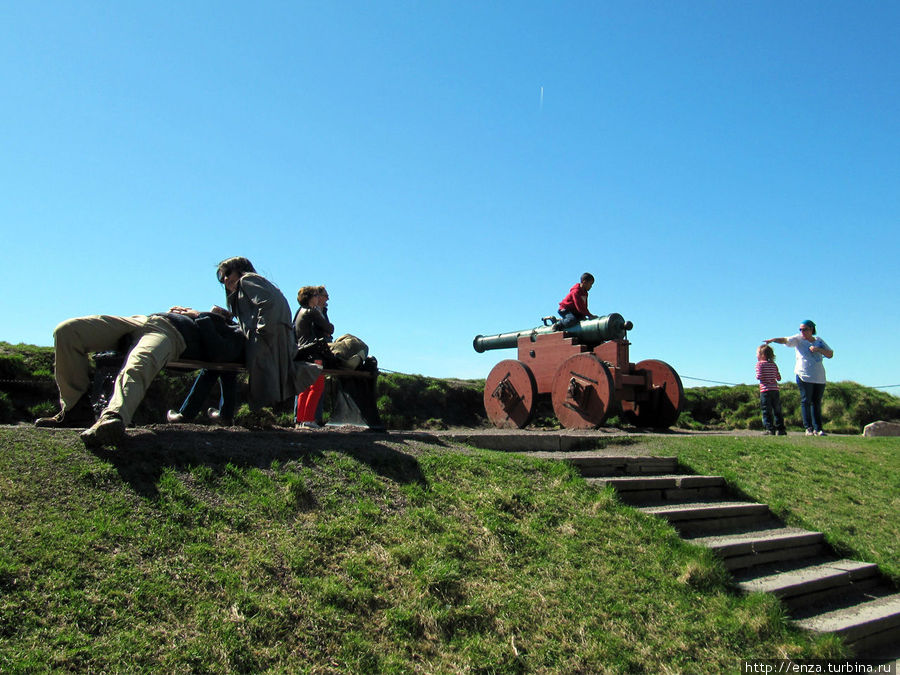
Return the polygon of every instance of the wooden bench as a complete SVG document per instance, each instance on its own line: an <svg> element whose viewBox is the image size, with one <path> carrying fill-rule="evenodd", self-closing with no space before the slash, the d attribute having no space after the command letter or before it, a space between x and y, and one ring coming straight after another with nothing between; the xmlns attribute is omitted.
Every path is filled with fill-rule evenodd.
<svg viewBox="0 0 900 675"><path fill-rule="evenodd" d="M376 360L369 356L360 368L355 370L333 369L323 369L322 373L332 382L332 409L327 425L353 425L375 430L384 430L376 405L378 369ZM96 370L91 398L95 411L103 408L111 393L112 386L124 360L122 352L102 352L94 355ZM191 360L173 360L166 365L164 369L182 372L191 372L204 369L215 372L244 373L246 369L243 363L222 363Z"/></svg>

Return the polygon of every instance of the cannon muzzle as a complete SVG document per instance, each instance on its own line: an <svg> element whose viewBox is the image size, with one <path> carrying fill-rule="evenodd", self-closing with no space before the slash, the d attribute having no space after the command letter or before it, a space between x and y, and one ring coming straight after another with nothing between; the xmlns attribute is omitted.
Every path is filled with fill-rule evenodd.
<svg viewBox="0 0 900 675"><path fill-rule="evenodd" d="M595 346L607 341L617 339L625 339L627 331L633 328L632 322L626 321L619 313L612 313L605 316L585 320L568 328L563 331L566 336L576 337L583 343L591 346ZM482 353L489 350L511 348L516 347L520 337L529 337L533 342L539 335L558 332L553 325L542 325L534 328L488 336L480 335L476 336L473 341L473 347L477 353Z"/></svg>

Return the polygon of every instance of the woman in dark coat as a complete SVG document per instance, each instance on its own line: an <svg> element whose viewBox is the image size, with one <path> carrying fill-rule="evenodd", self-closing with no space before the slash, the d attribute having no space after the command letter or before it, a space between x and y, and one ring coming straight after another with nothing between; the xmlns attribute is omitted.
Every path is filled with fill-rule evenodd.
<svg viewBox="0 0 900 675"><path fill-rule="evenodd" d="M321 367L315 364L294 361L296 346L289 304L278 288L265 278L257 274L251 262L242 256L223 260L218 266L217 278L225 285L229 308L237 320L247 340L246 353L246 365L249 375L249 402L252 410L291 398L311 385L321 372Z"/></svg>

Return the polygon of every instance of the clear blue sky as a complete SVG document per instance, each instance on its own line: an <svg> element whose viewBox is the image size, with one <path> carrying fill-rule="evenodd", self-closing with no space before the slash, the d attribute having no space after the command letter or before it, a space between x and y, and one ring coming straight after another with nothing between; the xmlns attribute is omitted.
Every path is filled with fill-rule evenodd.
<svg viewBox="0 0 900 675"><path fill-rule="evenodd" d="M407 2L76 2L11 0L0 5L0 216L5 289L0 298L3 341L50 345L56 322L83 314L142 314L181 304L204 309L225 299L213 272L220 259L244 254L295 303L299 285L327 284L337 333L350 332L366 340L384 369L444 377L483 377L512 351L475 354L472 336L531 327L549 313L584 270L598 277L589 301L594 313L618 312L633 321L631 357L667 360L693 387L705 379L729 383L754 382L755 348L763 338L794 334L801 320L811 317L836 355L827 365L829 380L852 380L871 386L900 384L898 288L900 235L900 2L497 2L439 1ZM781 372L790 378L793 352L776 345Z"/></svg>

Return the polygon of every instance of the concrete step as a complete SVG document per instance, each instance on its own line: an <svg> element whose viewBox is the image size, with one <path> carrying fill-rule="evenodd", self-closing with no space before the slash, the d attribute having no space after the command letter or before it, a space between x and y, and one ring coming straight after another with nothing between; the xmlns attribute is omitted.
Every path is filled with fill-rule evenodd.
<svg viewBox="0 0 900 675"><path fill-rule="evenodd" d="M851 645L858 656L867 657L874 657L887 647L900 645L900 595L887 587L879 587L873 593L850 597L851 601L840 607L819 609L815 613L797 618L793 623L806 630L821 633L833 633L840 636Z"/></svg>
<svg viewBox="0 0 900 675"><path fill-rule="evenodd" d="M642 512L664 518L690 542L710 548L716 552L735 576L738 587L745 592L769 592L779 597L789 610L796 625L810 631L837 634L845 640L860 658L876 658L895 654L900 644L900 596L879 573L876 565L829 556L830 550L822 533L786 527L776 519L765 504L727 499L727 485L721 477L676 474L679 469L675 458L587 458L566 458L577 466L589 483L598 487L613 486L624 503L632 504Z"/></svg>
<svg viewBox="0 0 900 675"><path fill-rule="evenodd" d="M690 503L658 504L636 507L642 512L664 518L684 536L697 536L703 534L719 533L766 526L775 523L767 505L758 503L739 501L705 501Z"/></svg>
<svg viewBox="0 0 900 675"><path fill-rule="evenodd" d="M737 586L746 592L767 592L776 595L792 610L837 599L841 596L875 587L882 582L877 565L845 559L824 559L819 558L800 562L794 565L768 566L757 568L736 576Z"/></svg>
<svg viewBox="0 0 900 675"><path fill-rule="evenodd" d="M722 497L727 490L725 479L719 476L710 476L667 474L665 475L602 477L586 478L587 482L600 488L610 485L614 488L623 502L634 505L654 502L673 501L708 500Z"/></svg>
<svg viewBox="0 0 900 675"><path fill-rule="evenodd" d="M566 461L578 468L582 476L591 477L663 474L675 474L678 469L677 459L673 457L660 457L646 456L642 457L628 456L601 456L584 454L566 457Z"/></svg>
<svg viewBox="0 0 900 675"><path fill-rule="evenodd" d="M741 570L757 566L820 556L828 552L823 533L788 527L758 529L737 533L721 534L700 536L687 539L692 543L710 548L722 558L726 568L732 571Z"/></svg>

